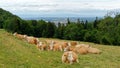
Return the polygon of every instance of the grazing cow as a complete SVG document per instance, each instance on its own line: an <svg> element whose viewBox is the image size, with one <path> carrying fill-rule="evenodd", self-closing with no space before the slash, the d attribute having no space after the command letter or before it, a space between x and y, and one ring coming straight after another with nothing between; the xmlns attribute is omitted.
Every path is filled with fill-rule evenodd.
<svg viewBox="0 0 120 68"><path fill-rule="evenodd" d="M39 43L39 39L31 36L24 36L25 39L28 43L37 45Z"/></svg>
<svg viewBox="0 0 120 68"><path fill-rule="evenodd" d="M13 35L22 40L26 38L23 37L27 35L22 35L17 33L16 31Z"/></svg>
<svg viewBox="0 0 120 68"><path fill-rule="evenodd" d="M100 54L101 52L99 49L90 47L89 46L88 51L89 53L96 54Z"/></svg>
<svg viewBox="0 0 120 68"><path fill-rule="evenodd" d="M73 64L73 62L75 62L79 63L78 58L78 56L75 52L71 51L66 51L68 52L64 52L62 56L62 62L65 63Z"/></svg>
<svg viewBox="0 0 120 68"><path fill-rule="evenodd" d="M37 45L37 47L38 49L44 51L42 50L47 50L47 44L43 43L44 42L39 42Z"/></svg>

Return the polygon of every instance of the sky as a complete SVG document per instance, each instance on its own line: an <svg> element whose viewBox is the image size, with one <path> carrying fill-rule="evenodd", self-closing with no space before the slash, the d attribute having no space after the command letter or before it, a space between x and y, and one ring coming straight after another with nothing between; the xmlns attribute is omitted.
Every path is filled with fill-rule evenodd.
<svg viewBox="0 0 120 68"><path fill-rule="evenodd" d="M0 0L0 8L2 8L13 13L14 14L15 14L21 17L29 17L33 16L38 17L84 17L99 16L104 16L107 12L115 10L119 10L120 8L120 0Z"/></svg>

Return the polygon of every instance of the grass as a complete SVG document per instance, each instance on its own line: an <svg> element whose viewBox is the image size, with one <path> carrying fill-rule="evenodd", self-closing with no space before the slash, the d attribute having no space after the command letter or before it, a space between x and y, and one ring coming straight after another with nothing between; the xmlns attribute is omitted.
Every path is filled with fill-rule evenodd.
<svg viewBox="0 0 120 68"><path fill-rule="evenodd" d="M2 29L0 29L0 68L120 68L120 47L118 46L112 46L102 45L86 42L79 42L82 43L89 44L101 50L102 50L102 54L98 55L94 54L80 55L79 56L79 63L75 63L72 65L67 64L63 64L61 61L61 57L63 53L63 52L41 51L38 50L35 45L28 44L28 43L22 40L20 40L15 37L10 33L9 33ZM47 38L38 38L41 40L45 40ZM62 41L58 39L49 39L51 40L55 40ZM63 41L67 41L69 40L61 40Z"/></svg>

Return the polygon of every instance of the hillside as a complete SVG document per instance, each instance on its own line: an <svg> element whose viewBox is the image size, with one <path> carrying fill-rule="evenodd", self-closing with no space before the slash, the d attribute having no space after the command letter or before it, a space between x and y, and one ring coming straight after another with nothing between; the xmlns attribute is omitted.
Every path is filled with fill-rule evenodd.
<svg viewBox="0 0 120 68"><path fill-rule="evenodd" d="M61 62L61 58L62 52L43 51L39 51L36 47L35 45L28 44L27 42L20 40L13 36L11 33L7 33L5 30L1 29L0 30L0 68L120 68L120 47L118 46L114 46L100 45L92 43L85 42L81 42L79 43L84 43L92 45L94 47L98 48L103 51L102 54L98 55L92 54L83 55L79 55L79 61L81 62L77 63L72 64L74 65L64 64ZM44 40L46 38L40 38L40 40ZM54 40L56 40L55 38Z"/></svg>
<svg viewBox="0 0 120 68"><path fill-rule="evenodd" d="M15 19L21 20L21 18L16 15L15 15L8 11L1 8L0 9L0 28L4 28L8 25L4 25L7 23L8 24L7 22L9 22L9 23L13 21L13 18L15 22Z"/></svg>

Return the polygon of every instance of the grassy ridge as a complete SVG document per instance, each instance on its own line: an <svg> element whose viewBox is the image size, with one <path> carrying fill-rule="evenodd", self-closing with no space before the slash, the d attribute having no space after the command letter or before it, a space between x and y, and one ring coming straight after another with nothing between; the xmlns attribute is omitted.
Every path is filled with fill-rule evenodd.
<svg viewBox="0 0 120 68"><path fill-rule="evenodd" d="M0 68L120 68L120 47L118 46L110 46L100 45L92 43L84 42L79 42L82 43L86 43L92 45L92 46L100 49L104 52L103 53L99 55L91 54L83 55L79 55L79 63L75 63L72 65L67 64L63 64L61 61L61 58L62 52L55 52L49 51L51 52L45 51L39 51L36 47L35 45L28 44L28 43L22 40L20 40L13 36L12 34L8 33L4 30L0 29ZM40 40L44 40L46 38L40 38Z"/></svg>

